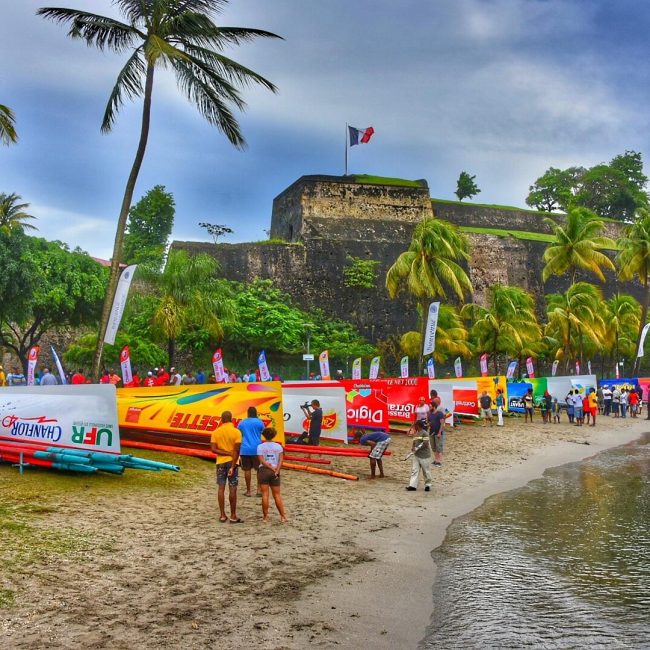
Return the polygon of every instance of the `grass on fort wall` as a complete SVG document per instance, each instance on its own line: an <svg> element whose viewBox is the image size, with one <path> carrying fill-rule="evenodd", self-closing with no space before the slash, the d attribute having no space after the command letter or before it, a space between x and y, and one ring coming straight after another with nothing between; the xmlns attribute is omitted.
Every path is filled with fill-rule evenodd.
<svg viewBox="0 0 650 650"><path fill-rule="evenodd" d="M119 500L123 495L137 493L148 495L190 488L205 480L208 462L195 458L145 450L137 450L138 457L179 465L182 469L179 473L164 471L156 472L127 469L122 476L102 473L91 475L81 475L71 472L61 472L40 468L26 468L22 477L16 467L0 462L0 608L12 607L16 596L11 578L38 574L39 566L62 559L83 560L85 553L98 547L98 542L89 533L69 527L51 525L51 518L72 508L92 510L98 499ZM132 453L126 447L122 453Z"/></svg>
<svg viewBox="0 0 650 650"><path fill-rule="evenodd" d="M420 188L425 187L424 183L420 181L370 175L353 175L354 182L362 184L368 184L385 185L409 187L415 187Z"/></svg>

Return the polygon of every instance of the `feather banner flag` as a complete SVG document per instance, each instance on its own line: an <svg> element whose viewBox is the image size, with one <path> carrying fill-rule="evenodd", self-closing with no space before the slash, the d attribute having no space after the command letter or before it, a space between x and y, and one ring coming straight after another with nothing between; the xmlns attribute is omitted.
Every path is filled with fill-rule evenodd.
<svg viewBox="0 0 650 650"><path fill-rule="evenodd" d="M518 366L518 361L514 361L510 362L507 369L506 378L509 379L513 379Z"/></svg>
<svg viewBox="0 0 650 650"><path fill-rule="evenodd" d="M369 375L369 379L377 379L378 377L380 365L380 356L375 356L371 361Z"/></svg>
<svg viewBox="0 0 650 650"><path fill-rule="evenodd" d="M354 359L352 366L352 380L361 380L361 364L362 360L359 356L359 358Z"/></svg>
<svg viewBox="0 0 650 650"><path fill-rule="evenodd" d="M481 355L480 360L480 366L481 376L485 377L488 376L488 355L489 354L485 353Z"/></svg>
<svg viewBox="0 0 650 650"><path fill-rule="evenodd" d="M261 381L270 381L271 377L267 363L265 352L263 349L258 356L258 365L260 376Z"/></svg>
<svg viewBox="0 0 650 650"><path fill-rule="evenodd" d="M427 361L427 370L428 378L431 379L435 379L435 370L434 361L433 357L430 357Z"/></svg>
<svg viewBox="0 0 650 650"><path fill-rule="evenodd" d="M409 357L407 356L403 356L400 362L400 374L401 378L408 378L409 374Z"/></svg>
<svg viewBox="0 0 650 650"><path fill-rule="evenodd" d="M27 385L32 386L35 384L35 370L38 360L40 350L40 346L35 345L30 348L28 355L27 383Z"/></svg>
<svg viewBox="0 0 650 650"><path fill-rule="evenodd" d="M320 353L319 357L320 373L322 380L331 380L329 362L328 350L325 350Z"/></svg>
<svg viewBox="0 0 650 650"><path fill-rule="evenodd" d="M462 368L462 364L461 357L457 357L454 362L454 366L455 374L457 378L461 378L463 375Z"/></svg>

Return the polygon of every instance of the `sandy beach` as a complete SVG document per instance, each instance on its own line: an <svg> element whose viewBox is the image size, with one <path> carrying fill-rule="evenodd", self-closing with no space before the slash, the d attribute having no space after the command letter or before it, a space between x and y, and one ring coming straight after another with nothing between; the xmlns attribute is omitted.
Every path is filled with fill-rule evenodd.
<svg viewBox="0 0 650 650"><path fill-rule="evenodd" d="M415 648L424 635L433 606L430 592L436 574L430 551L441 543L452 519L475 508L490 495L524 485L547 468L589 457L604 449L634 440L650 428L645 420L599 418L597 427L543 424L524 425L522 418L511 418L503 429L465 425L448 433L444 467L435 469L433 491L405 492L411 463L402 461L411 444L408 437L394 434L384 480L367 481L368 464L365 459L334 459L333 468L362 476L356 483L291 471L283 472L283 494L291 523L283 526L272 506L272 523L262 524L259 499L240 496L239 514L244 524L219 524L213 465L196 459L173 457L183 468L181 474L164 477L137 472L92 483L96 477L66 477L55 482L36 472L21 478L16 469L0 465L0 594L9 594L0 608L0 648L210 648L214 647L303 648L309 644L325 648ZM32 553L23 553L17 535L31 531Z"/></svg>

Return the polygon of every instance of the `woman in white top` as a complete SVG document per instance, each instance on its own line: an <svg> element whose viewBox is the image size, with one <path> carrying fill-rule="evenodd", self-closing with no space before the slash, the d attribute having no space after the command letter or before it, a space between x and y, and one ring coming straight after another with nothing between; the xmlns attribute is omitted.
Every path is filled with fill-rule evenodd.
<svg viewBox="0 0 650 650"><path fill-rule="evenodd" d="M268 427L263 430L261 435L264 440L257 448L257 454L260 465L258 471L258 481L262 495L262 501L263 521L268 522L269 502L269 489L272 493L275 503L281 518L282 523L288 522L280 491L280 471L282 466L284 450L280 444L272 441L278 432L272 427Z"/></svg>

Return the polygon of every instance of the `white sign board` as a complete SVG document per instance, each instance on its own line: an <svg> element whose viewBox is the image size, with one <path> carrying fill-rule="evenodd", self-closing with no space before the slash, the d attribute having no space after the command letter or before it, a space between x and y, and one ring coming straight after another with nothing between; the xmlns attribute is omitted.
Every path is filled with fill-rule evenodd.
<svg viewBox="0 0 650 650"><path fill-rule="evenodd" d="M35 386L7 387L0 389L0 440L119 454L120 450L120 438L118 425L115 387L110 384L95 385Z"/></svg>

